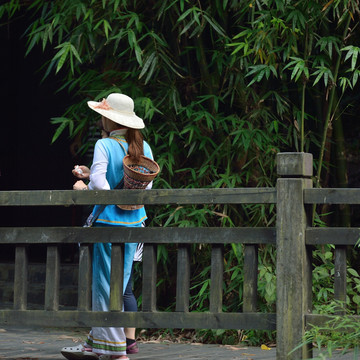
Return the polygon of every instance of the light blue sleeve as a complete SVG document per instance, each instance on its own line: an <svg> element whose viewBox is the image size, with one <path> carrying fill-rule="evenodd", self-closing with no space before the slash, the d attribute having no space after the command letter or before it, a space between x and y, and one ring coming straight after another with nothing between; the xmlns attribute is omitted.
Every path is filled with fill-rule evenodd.
<svg viewBox="0 0 360 360"><path fill-rule="evenodd" d="M154 159L151 148L150 147L148 143L144 141L144 156L145 156L153 160L154 160ZM153 181L152 181L147 185L146 189L151 189L153 184Z"/></svg>
<svg viewBox="0 0 360 360"><path fill-rule="evenodd" d="M145 156L152 159L153 161L154 159L151 148L150 147L148 143L144 141L144 156Z"/></svg>

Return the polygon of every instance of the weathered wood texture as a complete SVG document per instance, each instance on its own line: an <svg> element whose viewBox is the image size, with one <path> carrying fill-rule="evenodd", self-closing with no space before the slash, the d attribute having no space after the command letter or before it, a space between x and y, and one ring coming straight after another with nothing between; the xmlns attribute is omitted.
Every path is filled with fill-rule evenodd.
<svg viewBox="0 0 360 360"><path fill-rule="evenodd" d="M87 311L91 310L91 295L92 273L92 257L90 247L88 244L81 244L79 248L79 262L78 285L78 310L83 311Z"/></svg>
<svg viewBox="0 0 360 360"><path fill-rule="evenodd" d="M278 178L277 185L277 260L276 266L277 282L277 360L292 360L305 359L309 357L309 349L305 346L289 354L294 349L302 342L305 326L304 315L312 305L307 303L308 297L309 285L305 283L308 278L309 262L305 241L305 232L307 225L307 217L303 200L304 188L312 187L312 181L308 179L294 178ZM304 161L302 156L293 156L287 157L278 155L278 159L281 158L281 164L284 169L288 163L290 168L297 168L293 161ZM295 175L310 176L307 173ZM307 169L305 164L300 168ZM291 175L283 169L283 173ZM307 157L307 161L312 160Z"/></svg>
<svg viewBox="0 0 360 360"><path fill-rule="evenodd" d="M57 311L59 307L59 298L60 276L60 255L59 251L58 246L51 245L47 247L46 273L45 288L45 310L51 311L49 310Z"/></svg>
<svg viewBox="0 0 360 360"><path fill-rule="evenodd" d="M276 228L216 228L212 227L206 228L152 228L108 227L104 228L100 227L89 228L79 227L54 227L50 228L36 227L21 227L17 228L0 228L0 244L56 244L81 243L85 240L87 244L102 242L120 243L131 242L139 242L139 238L143 243L182 243L186 244L201 243L222 243L275 244L276 234Z"/></svg>
<svg viewBox="0 0 360 360"><path fill-rule="evenodd" d="M278 153L276 158L277 168L277 175L284 177L311 177L313 173L313 159L312 154L308 153L302 153L289 152L285 153Z"/></svg>
<svg viewBox="0 0 360 360"><path fill-rule="evenodd" d="M189 311L190 284L190 246L187 244L179 244L177 252L177 272L176 295L176 311L181 311L185 312Z"/></svg>
<svg viewBox="0 0 360 360"><path fill-rule="evenodd" d="M337 322L341 323L341 321L343 321L341 317L334 315L330 315L310 314L306 314L305 316L306 324L306 328L311 330L311 326L315 326L322 327L326 326L329 321L331 321L333 325L333 328L335 328L339 331L344 332L353 332L354 328L349 327L345 328L339 328L337 324ZM360 321L360 317L359 315L351 316L351 317L354 321L355 322L359 323Z"/></svg>
<svg viewBox="0 0 360 360"><path fill-rule="evenodd" d="M56 312L35 310L28 311L0 310L0 317L2 326L44 326L44 324L49 324L49 326L56 324L60 327L80 327L103 326L119 326L120 323L123 327L134 326L137 328L167 328L220 329L251 329L276 330L276 319L275 314L267 313L209 313L187 312L119 312L115 311L111 312L97 312L61 311Z"/></svg>
<svg viewBox="0 0 360 360"><path fill-rule="evenodd" d="M143 269L142 292L142 311L147 312L156 311L156 293L157 271L157 256L156 245L150 244L144 244L143 257Z"/></svg>
<svg viewBox="0 0 360 360"><path fill-rule="evenodd" d="M342 188L334 188L328 189L324 188L324 189L315 188L313 189L306 189L304 192L304 203L307 204L354 204L352 205L360 204L360 189L356 188L350 188L346 189Z"/></svg>
<svg viewBox="0 0 360 360"><path fill-rule="evenodd" d="M354 246L358 241L360 237L360 228L346 228L339 227L335 228L310 228L306 229L306 245L321 245L326 244L343 245L347 245Z"/></svg>
<svg viewBox="0 0 360 360"><path fill-rule="evenodd" d="M257 288L258 280L258 245L245 245L244 250L244 268L243 291L243 312L257 312Z"/></svg>
<svg viewBox="0 0 360 360"><path fill-rule="evenodd" d="M312 155L303 153L283 153L277 155L278 180L276 188L204 189L93 191L86 192L62 191L0 191L0 206L62 206L104 204L143 204L148 205L171 204L277 204L277 228L101 228L66 227L38 228L34 227L0 228L0 244L16 244L13 310L0 310L0 326L58 326L62 327L121 326L152 328L249 329L277 330L277 360L305 359L311 355L309 349L305 346L288 355L301 342L305 329L310 325L323 325L332 317L311 314L312 297L311 286L311 266L312 246L318 244L335 244L335 277L334 286L335 298L341 301L346 298L346 245L356 245L360 236L360 228L310 228L305 207L314 204L360 204L360 189L311 189ZM210 311L206 313L189 312L191 245L195 243L206 243L212 245L211 268ZM244 244L244 262L243 313L222 313L223 274L224 268L223 247L229 243ZM144 242L142 297L142 311L136 313L122 311L123 243ZM99 242L109 242L113 244L111 278L110 312L91 312L91 285L92 279L91 246ZM178 243L176 298L176 312L158 312L156 294L157 270L157 244ZM277 245L277 314L257 313L258 248L260 244ZM80 243L79 254L78 309L74 311L59 311L59 259L58 244ZM27 248L29 244L48 244L44 311L27 310L27 272L28 265Z"/></svg>
<svg viewBox="0 0 360 360"><path fill-rule="evenodd" d="M222 312L223 288L223 283L224 261L224 250L223 245L219 244L215 244L212 246L211 259L211 272L210 295L210 312L217 313Z"/></svg>
<svg viewBox="0 0 360 360"><path fill-rule="evenodd" d="M14 310L26 310L27 306L27 295L28 273L28 259L27 248L24 246L17 246L15 252L15 263L14 286Z"/></svg>
<svg viewBox="0 0 360 360"><path fill-rule="evenodd" d="M109 204L141 204L148 205L171 204L218 204L271 203L276 203L276 189L272 188L232 188L212 189L172 189L150 190L123 190L83 191L61 190L13 191L0 191L0 206L53 206L86 205Z"/></svg>
<svg viewBox="0 0 360 360"><path fill-rule="evenodd" d="M124 268L124 253L122 244L112 244L111 255L111 266L110 289L110 310L113 311L118 310L118 311L122 310L123 298L123 290Z"/></svg>
<svg viewBox="0 0 360 360"><path fill-rule="evenodd" d="M346 292L347 283L346 279L347 269L346 257L347 259L346 250L346 246L335 246L335 255L334 278L334 299L345 306L346 302ZM345 315L345 308L340 308L336 310L338 315Z"/></svg>

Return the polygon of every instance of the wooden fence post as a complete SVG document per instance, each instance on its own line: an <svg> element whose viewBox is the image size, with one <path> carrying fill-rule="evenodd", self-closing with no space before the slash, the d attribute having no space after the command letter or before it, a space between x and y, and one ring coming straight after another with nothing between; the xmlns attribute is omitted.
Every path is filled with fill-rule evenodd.
<svg viewBox="0 0 360 360"><path fill-rule="evenodd" d="M59 249L57 245L47 246L46 274L45 289L45 303L44 308L49 311L50 310L57 311L59 307L59 296L60 274L60 254Z"/></svg>
<svg viewBox="0 0 360 360"><path fill-rule="evenodd" d="M89 244L80 244L79 255L79 260L78 283L78 310L83 311L90 311L92 306L91 307L92 294L91 290L92 286L92 252Z"/></svg>
<svg viewBox="0 0 360 360"><path fill-rule="evenodd" d="M14 310L27 310L27 301L28 279L28 254L26 246L21 245L16 247L15 254L15 263L14 286Z"/></svg>
<svg viewBox="0 0 360 360"><path fill-rule="evenodd" d="M305 330L305 314L311 310L311 258L305 244L305 232L308 222L304 204L303 192L304 188L312 188L312 180L311 180L313 164L312 154L306 153L278 153L277 158L277 172L280 177L277 181L277 263L276 267L277 275L277 307L276 311L277 333L277 360L289 360L308 359L310 355L308 347L304 346L292 352L302 341Z"/></svg>

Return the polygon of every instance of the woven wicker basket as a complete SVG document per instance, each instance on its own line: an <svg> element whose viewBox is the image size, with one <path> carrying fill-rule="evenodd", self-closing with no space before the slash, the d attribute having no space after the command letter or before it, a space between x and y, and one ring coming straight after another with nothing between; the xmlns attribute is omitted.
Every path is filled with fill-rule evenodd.
<svg viewBox="0 0 360 360"><path fill-rule="evenodd" d="M123 158L124 176L124 189L145 189L148 184L157 176L160 171L160 167L156 162L149 158L142 155L139 161L135 163L133 158L128 155ZM118 205L118 207L124 210L133 210L138 209L143 207L143 205Z"/></svg>

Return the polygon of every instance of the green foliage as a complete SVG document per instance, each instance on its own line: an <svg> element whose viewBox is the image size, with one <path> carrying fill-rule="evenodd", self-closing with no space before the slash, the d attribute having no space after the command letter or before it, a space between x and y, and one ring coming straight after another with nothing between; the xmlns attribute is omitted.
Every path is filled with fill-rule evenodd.
<svg viewBox="0 0 360 360"><path fill-rule="evenodd" d="M333 314L340 309L344 309L343 304L336 302L331 302L322 306L320 313L328 315L332 313L332 317L322 326L311 325L310 329L306 331L303 341L299 346L300 347L306 344L312 345L318 352L317 356L312 359L323 359L332 358L336 349L337 353L337 356L346 354L350 351L353 351L353 360L358 359L360 351L360 321L354 317L352 312L347 311L346 315L338 316Z"/></svg>

